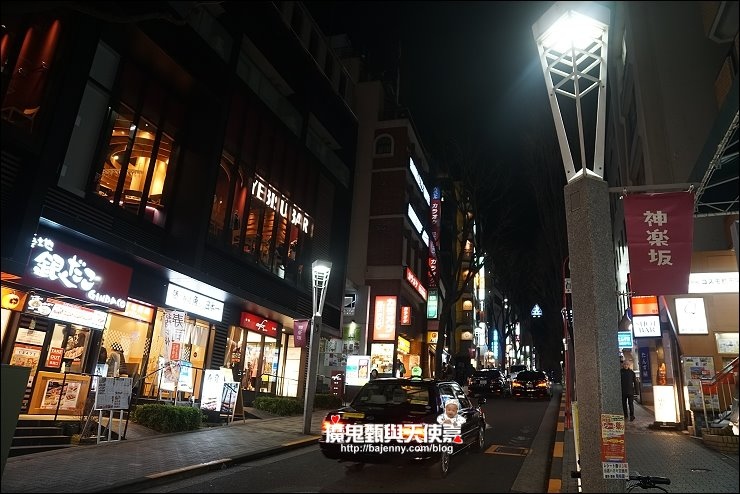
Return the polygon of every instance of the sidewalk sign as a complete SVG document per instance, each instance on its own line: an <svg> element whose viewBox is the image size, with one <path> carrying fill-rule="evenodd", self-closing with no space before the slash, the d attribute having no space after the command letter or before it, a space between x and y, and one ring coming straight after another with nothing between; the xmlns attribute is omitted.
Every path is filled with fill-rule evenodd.
<svg viewBox="0 0 740 494"><path fill-rule="evenodd" d="M99 376L97 379L97 388L95 396L94 409L98 411L98 430L96 443L100 444L101 440L102 419L104 411L108 411L108 432L107 441L112 441L112 425L115 411L119 410L118 436L118 440L121 441L123 420L123 411L129 409L131 400L133 379L129 377L120 378Z"/></svg>

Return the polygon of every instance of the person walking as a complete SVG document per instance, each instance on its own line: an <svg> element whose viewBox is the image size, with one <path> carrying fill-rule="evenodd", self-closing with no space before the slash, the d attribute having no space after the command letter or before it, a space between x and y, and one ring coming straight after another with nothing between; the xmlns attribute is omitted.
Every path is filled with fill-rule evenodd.
<svg viewBox="0 0 740 494"><path fill-rule="evenodd" d="M634 409L634 395L637 393L638 385L635 373L631 368L630 362L626 360L622 361L621 378L621 383L622 403L625 420L629 417L630 422L635 420Z"/></svg>

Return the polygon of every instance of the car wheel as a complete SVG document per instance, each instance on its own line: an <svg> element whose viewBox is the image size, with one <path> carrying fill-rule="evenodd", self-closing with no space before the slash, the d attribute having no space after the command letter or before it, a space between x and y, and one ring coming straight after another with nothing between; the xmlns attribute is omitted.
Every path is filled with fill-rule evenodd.
<svg viewBox="0 0 740 494"><path fill-rule="evenodd" d="M478 434L475 445L474 446L475 451L479 452L483 450L485 446L485 426L479 427Z"/></svg>
<svg viewBox="0 0 740 494"><path fill-rule="evenodd" d="M442 478L446 478L449 472L451 455L446 452L442 452L440 456L440 468L439 472Z"/></svg>

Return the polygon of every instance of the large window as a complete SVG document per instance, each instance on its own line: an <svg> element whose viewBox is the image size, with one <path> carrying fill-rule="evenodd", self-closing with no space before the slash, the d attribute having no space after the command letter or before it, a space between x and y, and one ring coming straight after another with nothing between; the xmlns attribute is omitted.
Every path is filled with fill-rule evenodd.
<svg viewBox="0 0 740 494"><path fill-rule="evenodd" d="M180 124L182 107L170 97L168 92L154 81L148 80L134 67L128 65L122 74L123 100L109 112L109 126L107 132L107 143L104 147L100 162L92 183L94 192L111 203L131 212L137 216L160 226L164 226L167 202L167 188L172 176L170 162L174 157L174 135Z"/></svg>
<svg viewBox="0 0 740 494"><path fill-rule="evenodd" d="M3 119L30 133L34 130L38 116L43 110L46 88L57 48L61 26L60 20L36 18L30 23L22 23L18 19L2 17L2 37L0 43L0 62L2 66L4 97L0 114Z"/></svg>

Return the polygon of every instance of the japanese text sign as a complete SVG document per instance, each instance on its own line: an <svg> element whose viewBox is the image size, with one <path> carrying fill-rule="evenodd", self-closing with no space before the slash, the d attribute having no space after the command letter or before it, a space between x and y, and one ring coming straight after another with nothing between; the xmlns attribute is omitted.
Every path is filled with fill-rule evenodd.
<svg viewBox="0 0 740 494"><path fill-rule="evenodd" d="M637 295L671 295L688 293L693 237L693 218L694 194L685 192L656 194L636 194L626 196L624 205L631 278L631 290Z"/></svg>

